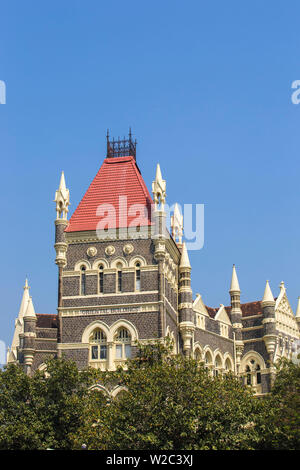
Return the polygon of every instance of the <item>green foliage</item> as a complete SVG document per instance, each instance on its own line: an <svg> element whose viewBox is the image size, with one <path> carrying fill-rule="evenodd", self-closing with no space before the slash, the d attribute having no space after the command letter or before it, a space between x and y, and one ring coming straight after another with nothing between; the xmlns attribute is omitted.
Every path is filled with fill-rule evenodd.
<svg viewBox="0 0 300 470"><path fill-rule="evenodd" d="M77 437L77 446L84 439L89 449L178 449L252 449L258 440L254 424L257 415L260 409L260 402L253 398L252 392L232 376L213 378L194 360L178 356L170 356L169 346L157 342L155 345L139 346L138 358L128 362L128 371L121 370L107 375L105 380L126 387L127 391L111 402L105 409L91 415Z"/></svg>
<svg viewBox="0 0 300 470"><path fill-rule="evenodd" d="M282 359L276 366L277 370L275 381L270 394L264 398L264 410L260 417L259 432L261 437L260 442L260 449L278 450L282 449L289 450L300 450L300 366L286 359Z"/></svg>
<svg viewBox="0 0 300 470"><path fill-rule="evenodd" d="M71 444L69 436L81 426L85 403L85 398L88 394L88 388L95 380L95 372L89 371L79 373L75 363L59 359L53 359L47 362L47 372L37 371L32 378L27 376L19 366L9 365L6 370L0 372L0 449L36 449L51 448L60 449L70 448Z"/></svg>
<svg viewBox="0 0 300 470"><path fill-rule="evenodd" d="M115 372L102 372L91 369L79 372L75 363L61 359L51 359L47 365L47 372L36 372L33 377L26 376L20 367L12 365L0 373L0 449L80 449L85 443L88 449L132 450L149 449L161 450L248 449L299 449L299 400L300 366L285 361L281 362L272 392L263 399L255 398L250 389L233 376L211 377L205 369L192 359L171 355L171 343L157 341L149 345L138 345L137 357L127 362L127 370L119 369ZM118 385L127 391L121 393L115 398L90 387L99 382L109 390Z"/></svg>

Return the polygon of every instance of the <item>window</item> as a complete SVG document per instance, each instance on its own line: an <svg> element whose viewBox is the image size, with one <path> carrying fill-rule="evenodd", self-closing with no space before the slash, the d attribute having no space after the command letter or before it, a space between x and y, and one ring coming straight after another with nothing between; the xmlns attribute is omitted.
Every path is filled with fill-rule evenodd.
<svg viewBox="0 0 300 470"><path fill-rule="evenodd" d="M216 377L222 373L222 362L220 356L217 356L215 360L215 367L214 374Z"/></svg>
<svg viewBox="0 0 300 470"><path fill-rule="evenodd" d="M200 362L202 358L201 357L201 352L199 348L197 348L194 355L195 356L195 360L198 362Z"/></svg>
<svg viewBox="0 0 300 470"><path fill-rule="evenodd" d="M227 358L225 362L225 372L227 373L231 371L233 371L232 363L231 363L230 359Z"/></svg>
<svg viewBox="0 0 300 470"><path fill-rule="evenodd" d="M119 263L117 265L117 292L122 292L122 265L123 264Z"/></svg>
<svg viewBox="0 0 300 470"><path fill-rule="evenodd" d="M81 266L81 272L80 289L80 294L82 295L86 295L86 270L85 266Z"/></svg>
<svg viewBox="0 0 300 470"><path fill-rule="evenodd" d="M131 336L129 332L126 328L120 328L117 332L115 338L115 355L116 359L126 359L131 357Z"/></svg>
<svg viewBox="0 0 300 470"><path fill-rule="evenodd" d="M261 384L261 378L260 367L258 364L256 367L256 382L257 384Z"/></svg>
<svg viewBox="0 0 300 470"><path fill-rule="evenodd" d="M136 291L140 291L141 289L141 277L140 264L139 262L134 266L136 266L135 277L135 289Z"/></svg>
<svg viewBox="0 0 300 470"><path fill-rule="evenodd" d="M261 384L261 367L257 362L256 360L252 359L250 360L249 360L245 368L245 383L248 385L256 386Z"/></svg>
<svg viewBox="0 0 300 470"><path fill-rule="evenodd" d="M95 329L90 338L90 354L91 360L106 360L107 358L107 339L105 333L100 329Z"/></svg>
<svg viewBox="0 0 300 470"><path fill-rule="evenodd" d="M212 371L211 373L213 366L213 361L211 353L208 350L205 354L204 360L205 364L205 368L210 372L211 375Z"/></svg>
<svg viewBox="0 0 300 470"><path fill-rule="evenodd" d="M99 265L98 269L99 275L99 293L103 293L104 291L104 278L103 265Z"/></svg>

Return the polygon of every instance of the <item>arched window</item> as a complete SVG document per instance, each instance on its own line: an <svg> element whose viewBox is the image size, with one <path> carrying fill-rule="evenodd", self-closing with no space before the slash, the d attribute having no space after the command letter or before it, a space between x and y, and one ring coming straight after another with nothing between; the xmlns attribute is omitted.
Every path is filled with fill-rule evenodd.
<svg viewBox="0 0 300 470"><path fill-rule="evenodd" d="M205 364L205 368L211 372L209 373L212 373L213 363L213 361L211 353L208 351L206 351L204 359Z"/></svg>
<svg viewBox="0 0 300 470"><path fill-rule="evenodd" d="M117 360L120 359L126 359L131 357L131 336L129 332L126 328L122 327L117 331L115 338L115 357Z"/></svg>
<svg viewBox="0 0 300 470"><path fill-rule="evenodd" d="M122 265L123 264L119 263L117 265L117 292L122 292Z"/></svg>
<svg viewBox="0 0 300 470"><path fill-rule="evenodd" d="M80 294L82 295L86 295L86 268L83 264L80 269L81 270L80 283Z"/></svg>
<svg viewBox="0 0 300 470"><path fill-rule="evenodd" d="M261 384L261 367L259 363L253 358L251 358L247 363L246 367L245 368L245 383L248 385L256 386Z"/></svg>
<svg viewBox="0 0 300 470"><path fill-rule="evenodd" d="M227 373L231 371L233 371L232 363L231 362L229 358L227 358L225 362L225 372Z"/></svg>
<svg viewBox="0 0 300 470"><path fill-rule="evenodd" d="M196 361L199 362L200 362L202 358L201 357L201 352L199 348L198 347L195 351L194 356Z"/></svg>
<svg viewBox="0 0 300 470"><path fill-rule="evenodd" d="M138 261L135 266L136 270L135 271L135 289L136 291L140 291L141 289L141 275L140 264Z"/></svg>
<svg viewBox="0 0 300 470"><path fill-rule="evenodd" d="M222 367L222 362L220 356L218 356L220 355L216 356L215 361L215 365L214 363L215 368L214 371L214 375L217 376L220 374L221 374L222 370L221 371Z"/></svg>
<svg viewBox="0 0 300 470"><path fill-rule="evenodd" d="M99 283L99 293L103 293L104 291L104 270L103 265L100 264L98 267Z"/></svg>
<svg viewBox="0 0 300 470"><path fill-rule="evenodd" d="M106 360L107 358L107 339L105 334L101 329L97 328L93 332L90 337L90 357L92 361Z"/></svg>

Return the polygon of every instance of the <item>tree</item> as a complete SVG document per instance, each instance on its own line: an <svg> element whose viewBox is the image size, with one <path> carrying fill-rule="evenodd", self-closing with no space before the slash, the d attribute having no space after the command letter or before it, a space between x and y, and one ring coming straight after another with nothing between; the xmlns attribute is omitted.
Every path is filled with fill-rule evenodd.
<svg viewBox="0 0 300 470"><path fill-rule="evenodd" d="M82 424L82 417L91 395L89 391L90 386L95 382L95 371L91 370L80 372L74 362L61 359L52 359L47 362L47 371L37 371L33 377L28 377L19 366L10 365L0 373L0 449L43 449L47 448L60 449L67 449L71 447L70 436L74 434Z"/></svg>
<svg viewBox="0 0 300 470"><path fill-rule="evenodd" d="M79 447L83 439L89 449L139 450L144 449L185 449L253 449L259 438L255 426L255 422L261 406L260 402L253 398L252 391L231 375L224 377L213 377L193 359L187 359L181 356L170 356L170 346L157 342L152 345L138 345L138 353L135 359L128 361L127 371L120 369L115 373L102 374L101 381L108 383L117 383L126 388L127 392L110 401L104 409L99 408L89 415L75 440L75 446Z"/></svg>
<svg viewBox="0 0 300 470"><path fill-rule="evenodd" d="M276 364L277 372L274 384L270 394L264 398L264 411L258 424L258 431L261 437L259 448L273 450L300 450L300 365L283 358Z"/></svg>

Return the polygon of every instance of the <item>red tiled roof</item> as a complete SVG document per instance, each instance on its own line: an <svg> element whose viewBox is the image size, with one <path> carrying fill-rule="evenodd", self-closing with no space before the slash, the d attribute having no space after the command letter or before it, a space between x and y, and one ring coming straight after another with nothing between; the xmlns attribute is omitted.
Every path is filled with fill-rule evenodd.
<svg viewBox="0 0 300 470"><path fill-rule="evenodd" d="M216 314L219 309L220 308L213 308L206 306L205 306L207 310L210 317L213 318L214 318Z"/></svg>
<svg viewBox="0 0 300 470"><path fill-rule="evenodd" d="M110 228L119 228L138 225L145 226L151 225L151 209L152 199L135 161L133 156L126 157L106 158L103 163L94 179L70 219L69 224L65 231L70 232L96 230L99 222L104 218L108 223ZM126 210L124 204L119 204L119 196L127 196L127 213L130 207L134 204L144 205L144 214L133 212L127 217L123 217L122 213L126 214ZM115 209L115 217L108 215L108 212L97 215L97 209L100 204L111 204ZM133 221L138 217L138 222Z"/></svg>
<svg viewBox="0 0 300 470"><path fill-rule="evenodd" d="M242 316L243 317L262 314L262 312L261 301L252 301L254 302L250 302L243 304L241 304ZM226 310L229 315L230 315L231 311L231 307L229 306L230 307L225 307Z"/></svg>
<svg viewBox="0 0 300 470"><path fill-rule="evenodd" d="M242 316L243 317L245 317L253 315L257 315L262 314L262 312L261 301L253 301L255 302L244 303L246 304L241 304ZM219 309L220 308L213 308L206 306L208 313L211 318L214 318ZM231 306L224 307L227 312L230 317L231 311Z"/></svg>
<svg viewBox="0 0 300 470"><path fill-rule="evenodd" d="M57 315L55 314L40 314L38 313L36 314L37 318L37 322L36 326L39 328L57 328Z"/></svg>

